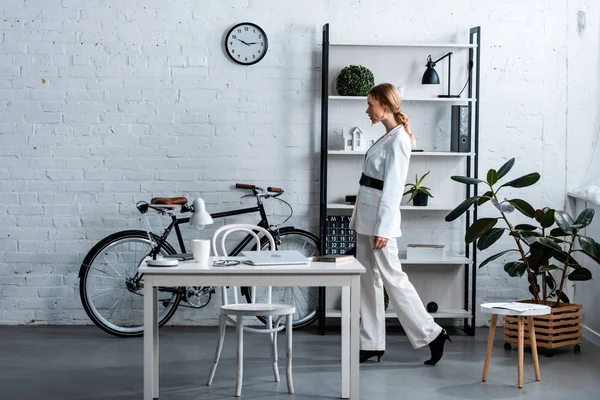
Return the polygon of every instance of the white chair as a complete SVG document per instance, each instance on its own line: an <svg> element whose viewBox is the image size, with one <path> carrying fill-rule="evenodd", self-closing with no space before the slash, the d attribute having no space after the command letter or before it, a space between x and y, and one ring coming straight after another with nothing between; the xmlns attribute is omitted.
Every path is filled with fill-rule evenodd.
<svg viewBox="0 0 600 400"><path fill-rule="evenodd" d="M271 342L270 351L275 382L280 382L278 367L277 342L277 333L285 327L287 340L286 371L287 384L289 393L294 393L292 374L292 318L295 312L295 308L291 306L278 304L271 304L271 286L266 289L267 298L265 303L256 303L255 292L255 287L251 288L251 303L239 303L238 298L238 287L232 287L228 288L233 291L233 303L228 302L228 290L225 286L221 290L222 302L219 318L219 337L214 362L206 385L211 385L217 368L225 336L227 321L236 326L237 338L237 372L235 396L240 398L241 394L243 373L243 332L269 333ZM211 243L212 251L214 256L227 256L225 245L225 240L229 234L238 231L249 233L255 238L257 251L260 251L260 238L254 231L258 231L268 238L271 249L275 250L275 243L273 238L267 230L255 225L245 224L232 224L221 227L214 233ZM245 316L266 316L266 326L261 328L245 326L243 322ZM280 321L285 315L286 319L285 325L281 325Z"/></svg>

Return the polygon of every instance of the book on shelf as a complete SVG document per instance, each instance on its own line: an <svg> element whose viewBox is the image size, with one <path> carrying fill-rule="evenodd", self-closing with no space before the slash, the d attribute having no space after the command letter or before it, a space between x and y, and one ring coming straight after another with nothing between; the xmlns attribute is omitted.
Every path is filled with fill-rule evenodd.
<svg viewBox="0 0 600 400"><path fill-rule="evenodd" d="M351 261L355 258L351 255L335 254L331 254L329 255L317 256L313 257L313 261L320 262L340 262Z"/></svg>

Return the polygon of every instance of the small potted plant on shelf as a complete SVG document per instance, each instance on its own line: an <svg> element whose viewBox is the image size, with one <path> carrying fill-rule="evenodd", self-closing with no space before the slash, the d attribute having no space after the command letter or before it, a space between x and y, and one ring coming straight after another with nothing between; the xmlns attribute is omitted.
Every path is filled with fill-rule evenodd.
<svg viewBox="0 0 600 400"><path fill-rule="evenodd" d="M412 201L414 206L427 206L428 201L428 197L435 197L429 192L430 188L421 185L424 179L429 173L429 171L420 178L416 175L415 179L415 183L411 183L404 185L411 187L402 195L412 194L407 203L409 203Z"/></svg>
<svg viewBox="0 0 600 400"><path fill-rule="evenodd" d="M336 91L341 96L367 96L368 92L374 85L374 77L372 72L367 68L361 65L350 65L343 68L338 75L336 79Z"/></svg>
<svg viewBox="0 0 600 400"><path fill-rule="evenodd" d="M474 205L481 206L488 202L498 211L499 217L479 218L468 227L465 236L465 243L476 243L477 249L484 250L491 246L507 233L515 241L515 247L491 256L479 264L479 269L505 255L513 254L517 257L504 263L504 270L512 277L527 277L532 299L520 301L549 305L552 309L552 314L534 318L538 347L548 349L550 356L555 348L575 344L575 352L580 351L581 335L580 319L583 305L572 304L563 290L566 279L577 282L592 279L592 273L572 257L576 253L580 253L600 264L600 245L593 239L582 234L582 229L590 224L594 216L594 209L587 209L580 213L575 220L566 212L549 208L535 209L527 202L518 198L500 200L499 193L503 187L523 188L535 184L540 178L539 173L531 173L498 185L498 181L508 173L514 164L515 158L508 160L499 170L489 169L486 181L462 176L452 176L453 180L465 184L487 185L489 189L482 195L475 195L464 201L446 216L446 221L453 221ZM510 343L517 343L517 318L507 316L504 320L505 348L510 350ZM516 211L537 222L537 226L527 223L512 225L507 216ZM498 226L500 221L505 226Z"/></svg>

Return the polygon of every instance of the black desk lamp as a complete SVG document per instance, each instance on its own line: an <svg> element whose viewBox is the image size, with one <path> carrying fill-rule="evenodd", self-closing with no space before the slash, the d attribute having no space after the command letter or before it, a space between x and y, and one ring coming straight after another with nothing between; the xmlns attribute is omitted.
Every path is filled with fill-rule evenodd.
<svg viewBox="0 0 600 400"><path fill-rule="evenodd" d="M422 84L440 84L439 76L438 75L434 68L438 62L447 57L449 58L448 65L448 74L447 78L448 82L448 94L444 95L438 95L438 97L443 98L459 98L461 95L451 95L451 58L452 52L450 52L433 62L429 54L427 61L426 70L423 75L422 80Z"/></svg>

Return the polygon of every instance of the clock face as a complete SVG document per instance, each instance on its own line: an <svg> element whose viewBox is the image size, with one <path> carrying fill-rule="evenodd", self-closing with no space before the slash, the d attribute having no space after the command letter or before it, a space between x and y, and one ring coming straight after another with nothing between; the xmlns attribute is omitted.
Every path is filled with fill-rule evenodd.
<svg viewBox="0 0 600 400"><path fill-rule="evenodd" d="M268 41L265 32L258 26L252 23L245 22L235 25L227 34L225 40L226 51L230 58L237 63L244 65L250 65L259 62L266 54L268 47Z"/></svg>

